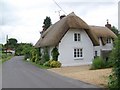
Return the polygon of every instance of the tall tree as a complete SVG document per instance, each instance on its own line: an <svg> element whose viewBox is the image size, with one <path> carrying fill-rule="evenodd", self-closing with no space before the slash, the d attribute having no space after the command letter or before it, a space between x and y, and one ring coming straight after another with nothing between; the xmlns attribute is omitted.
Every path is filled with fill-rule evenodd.
<svg viewBox="0 0 120 90"><path fill-rule="evenodd" d="M52 23L51 22L51 18L47 16L46 17L44 20L43 25L44 23L43 27L43 31L47 30L50 26Z"/></svg>
<svg viewBox="0 0 120 90"><path fill-rule="evenodd" d="M112 26L111 29L117 36L118 34L118 29L114 26Z"/></svg>
<svg viewBox="0 0 120 90"><path fill-rule="evenodd" d="M5 46L5 48L15 49L17 44L17 40L15 38L12 38L8 39L7 43L3 46Z"/></svg>

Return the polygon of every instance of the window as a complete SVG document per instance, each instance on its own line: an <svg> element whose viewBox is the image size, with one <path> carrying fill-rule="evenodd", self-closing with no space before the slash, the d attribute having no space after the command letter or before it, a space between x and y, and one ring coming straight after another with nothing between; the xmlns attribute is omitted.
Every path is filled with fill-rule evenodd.
<svg viewBox="0 0 120 90"><path fill-rule="evenodd" d="M74 33L74 41L80 41L80 33Z"/></svg>
<svg viewBox="0 0 120 90"><path fill-rule="evenodd" d="M97 57L97 51L95 51L95 57Z"/></svg>
<svg viewBox="0 0 120 90"><path fill-rule="evenodd" d="M75 49L74 50L74 58L84 57L83 56L83 49L77 48Z"/></svg>
<svg viewBox="0 0 120 90"><path fill-rule="evenodd" d="M107 43L111 43L111 38L107 38Z"/></svg>

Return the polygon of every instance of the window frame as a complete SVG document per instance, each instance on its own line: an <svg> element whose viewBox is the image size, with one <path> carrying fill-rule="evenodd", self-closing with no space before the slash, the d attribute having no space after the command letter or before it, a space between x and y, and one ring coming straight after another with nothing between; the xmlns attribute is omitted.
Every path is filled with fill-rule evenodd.
<svg viewBox="0 0 120 90"><path fill-rule="evenodd" d="M107 38L106 43L107 41L107 45L108 44L112 43L111 38Z"/></svg>
<svg viewBox="0 0 120 90"><path fill-rule="evenodd" d="M81 34L79 33L74 33L74 41L76 42L80 42L81 40Z"/></svg>
<svg viewBox="0 0 120 90"><path fill-rule="evenodd" d="M73 55L74 59L83 59L83 48L74 48L73 51Z"/></svg>

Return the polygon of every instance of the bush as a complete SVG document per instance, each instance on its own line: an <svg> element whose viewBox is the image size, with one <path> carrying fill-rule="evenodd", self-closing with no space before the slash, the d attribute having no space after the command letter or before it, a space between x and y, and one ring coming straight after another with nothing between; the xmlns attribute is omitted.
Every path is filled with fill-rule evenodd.
<svg viewBox="0 0 120 90"><path fill-rule="evenodd" d="M58 68L61 67L61 63L58 61L52 60L50 60L46 62L42 65L54 68Z"/></svg>
<svg viewBox="0 0 120 90"><path fill-rule="evenodd" d="M50 67L54 68L58 68L61 67L61 63L58 61L54 61L54 59L51 63L50 61Z"/></svg>
<svg viewBox="0 0 120 90"><path fill-rule="evenodd" d="M43 65L46 61L42 59L39 61L40 66L41 65Z"/></svg>
<svg viewBox="0 0 120 90"><path fill-rule="evenodd" d="M35 59L35 63L39 63L40 59L41 60L40 56L37 55L39 54L36 54Z"/></svg>
<svg viewBox="0 0 120 90"><path fill-rule="evenodd" d="M7 58L7 55L6 54L2 54L2 59Z"/></svg>
<svg viewBox="0 0 120 90"><path fill-rule="evenodd" d="M52 52L51 50L52 59L56 61L58 61L58 59L59 53L57 48L55 48L57 47L53 48Z"/></svg>
<svg viewBox="0 0 120 90"><path fill-rule="evenodd" d="M35 62L36 57L34 55L31 59L32 62Z"/></svg>
<svg viewBox="0 0 120 90"><path fill-rule="evenodd" d="M118 35L118 37L115 41L115 45L113 51L112 49L113 58L112 56L113 66L112 73L109 77L109 79L108 86L110 90L113 90L115 87L116 90L120 90L120 35Z"/></svg>
<svg viewBox="0 0 120 90"><path fill-rule="evenodd" d="M102 58L98 57L97 57L93 60L91 69L101 69L106 67L105 62Z"/></svg>
<svg viewBox="0 0 120 90"><path fill-rule="evenodd" d="M25 54L24 59L25 60L26 60L31 57L30 56L29 54Z"/></svg>
<svg viewBox="0 0 120 90"><path fill-rule="evenodd" d="M113 47L111 54L110 52L110 55L108 61L107 67L113 67L115 63L113 62L115 61L114 58L115 51Z"/></svg>
<svg viewBox="0 0 120 90"><path fill-rule="evenodd" d="M52 60L50 60L46 62L42 65L50 67L50 62L51 64Z"/></svg>

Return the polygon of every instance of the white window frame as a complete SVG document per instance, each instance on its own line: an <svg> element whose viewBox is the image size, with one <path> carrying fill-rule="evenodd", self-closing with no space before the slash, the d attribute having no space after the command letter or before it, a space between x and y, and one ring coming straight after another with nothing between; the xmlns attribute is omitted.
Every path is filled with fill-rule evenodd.
<svg viewBox="0 0 120 90"><path fill-rule="evenodd" d="M79 33L74 33L74 41L76 42L77 40L77 42L81 41L81 34Z"/></svg>
<svg viewBox="0 0 120 90"><path fill-rule="evenodd" d="M74 60L75 59L83 59L83 48L74 48L73 53Z"/></svg>
<svg viewBox="0 0 120 90"><path fill-rule="evenodd" d="M111 38L107 38L107 44L108 44L112 43Z"/></svg>

